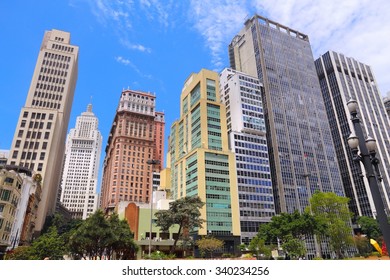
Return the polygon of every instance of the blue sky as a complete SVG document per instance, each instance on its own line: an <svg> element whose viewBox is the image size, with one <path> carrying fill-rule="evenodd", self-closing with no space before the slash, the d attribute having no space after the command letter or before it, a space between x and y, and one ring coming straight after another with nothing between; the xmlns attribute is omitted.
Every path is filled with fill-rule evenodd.
<svg viewBox="0 0 390 280"><path fill-rule="evenodd" d="M24 105L43 35L45 30L60 29L71 33L71 43L80 47L79 60L79 73L69 128L74 127L76 117L85 110L92 97L93 109L100 122L99 127L103 135L103 147L105 145L122 89L126 88L154 92L157 97L157 110L166 112L166 136L173 121L179 118L179 98L184 81L192 73L204 68L219 71L228 66L227 46L233 37L243 26L245 19L252 16L255 12L309 35L315 59L328 50L340 52L372 66L382 95L390 90L390 53L388 49L390 45L390 1L384 0L371 1L367 0L344 1L324 0L286 0L240 1L206 0L201 1L119 0L70 0L56 1L44 0L28 1L0 1L0 84L1 104L0 149L10 149L20 110ZM106 156L102 150L102 159Z"/></svg>

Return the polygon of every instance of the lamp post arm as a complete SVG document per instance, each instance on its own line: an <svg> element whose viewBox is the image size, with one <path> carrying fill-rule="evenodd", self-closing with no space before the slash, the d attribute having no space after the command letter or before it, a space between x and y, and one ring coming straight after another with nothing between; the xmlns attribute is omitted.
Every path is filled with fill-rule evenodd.
<svg viewBox="0 0 390 280"><path fill-rule="evenodd" d="M366 172L366 176L368 180L370 189L373 199L374 203L377 213L377 217L383 236L387 248L390 248L390 226L388 222L384 204L379 190L378 180L371 160L371 156L366 146L362 128L360 122L359 118L356 117L357 113L351 113L352 117L351 119L354 127L355 133L359 140L359 145L361 160L364 166Z"/></svg>

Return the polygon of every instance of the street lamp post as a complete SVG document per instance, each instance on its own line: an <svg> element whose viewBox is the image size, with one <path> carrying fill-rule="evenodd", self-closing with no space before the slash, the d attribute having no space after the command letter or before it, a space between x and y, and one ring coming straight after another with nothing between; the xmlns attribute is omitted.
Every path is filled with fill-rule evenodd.
<svg viewBox="0 0 390 280"><path fill-rule="evenodd" d="M369 136L365 140L359 118L357 116L358 103L355 100L351 99L347 102L347 106L350 113L355 133L352 133L348 138L348 144L352 151L355 161L363 163L376 210L380 228L382 232L384 241L388 250L390 247L390 226L388 222L384 204L380 193L378 181L381 182L382 178L378 166L379 160L376 156L376 140ZM360 149L360 155L358 152Z"/></svg>
<svg viewBox="0 0 390 280"><path fill-rule="evenodd" d="M149 239L149 243L148 254L150 258L151 252L152 233L153 215L153 175L154 165L159 164L160 162L159 160L149 159L151 160L147 160L147 164L151 165L152 167L151 173L152 175L152 179L150 185L151 185L150 190L150 226Z"/></svg>

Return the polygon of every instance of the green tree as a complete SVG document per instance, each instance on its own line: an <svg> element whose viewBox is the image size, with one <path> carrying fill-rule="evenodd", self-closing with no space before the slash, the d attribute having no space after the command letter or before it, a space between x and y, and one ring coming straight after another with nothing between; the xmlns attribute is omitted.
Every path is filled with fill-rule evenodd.
<svg viewBox="0 0 390 280"><path fill-rule="evenodd" d="M101 210L98 210L73 231L69 238L69 250L74 258L88 257L90 259L101 259L104 257L108 259L134 259L138 248L134 242L133 236L127 223L125 220L120 220L117 214L113 214L107 218Z"/></svg>
<svg viewBox="0 0 390 280"><path fill-rule="evenodd" d="M301 239L295 238L292 236L288 236L290 237L286 237L286 239L283 243L283 248L286 253L291 257L294 259L296 259L305 255L306 253L306 249L305 244Z"/></svg>
<svg viewBox="0 0 390 280"><path fill-rule="evenodd" d="M316 192L310 200L310 209L313 214L318 220L327 225L324 233L329 239L329 244L339 259L343 258L343 252L349 247L354 244L351 223L352 214L349 210L348 205L349 198L339 196L331 192Z"/></svg>
<svg viewBox="0 0 390 280"><path fill-rule="evenodd" d="M99 210L85 220L82 224L73 234L70 238L70 247L72 250L76 249L76 252L71 252L77 254L81 253L86 256L90 259L102 258L104 254L106 249L113 238L113 233L110 227L109 223L105 217L104 213L100 210Z"/></svg>
<svg viewBox="0 0 390 280"><path fill-rule="evenodd" d="M368 239L373 239L378 241L382 234L379 226L379 222L375 219L371 217L364 216L360 216L359 218L358 216L357 222L360 226L362 231L362 233L366 235Z"/></svg>
<svg viewBox="0 0 390 280"><path fill-rule="evenodd" d="M31 258L31 247L29 246L18 246L18 247L11 251L8 251L6 254L5 259L8 260L30 260Z"/></svg>
<svg viewBox="0 0 390 280"><path fill-rule="evenodd" d="M115 256L116 259L135 259L138 248L133 239L134 235L130 230L128 223L124 220L120 220L117 214L112 214L108 220L109 223L113 231L113 235L111 241L108 246L107 252L111 258Z"/></svg>
<svg viewBox="0 0 390 280"><path fill-rule="evenodd" d="M270 222L265 224L261 225L259 229L258 237L262 239L268 243L275 244L280 241L283 246L283 243L289 239L293 238L298 239L304 241L307 236L317 234L323 233L325 230L325 223L321 220L317 218L312 215L307 211L301 214L297 210L292 213L282 213L279 215L272 217Z"/></svg>
<svg viewBox="0 0 390 280"><path fill-rule="evenodd" d="M266 245L265 242L265 240L260 238L259 236L255 236L251 241L249 244L249 250L255 253L257 259L259 259L262 255L267 259L271 257L271 251L272 251L271 247Z"/></svg>
<svg viewBox="0 0 390 280"><path fill-rule="evenodd" d="M206 221L200 218L201 215L200 210L205 204L198 196L193 196L189 197L185 197L177 200L170 203L170 206L168 210L161 210L155 213L156 221L156 225L160 227L162 232L168 232L170 227L174 225L179 225L178 233L170 252L171 254L175 251L178 240L185 240L188 238L188 234L196 228L202 228L202 223Z"/></svg>
<svg viewBox="0 0 390 280"><path fill-rule="evenodd" d="M66 252L64 246L65 245L63 240L58 233L56 226L51 226L46 233L38 237L32 244L29 250L30 259L39 260L47 259L54 260L62 260L64 255Z"/></svg>
<svg viewBox="0 0 390 280"><path fill-rule="evenodd" d="M212 257L213 259L213 253L216 251L221 249L224 245L224 241L223 241L211 236L212 237L207 236L206 237L202 237L202 238L197 240L196 243L200 251L202 256L206 256L209 255L211 259Z"/></svg>

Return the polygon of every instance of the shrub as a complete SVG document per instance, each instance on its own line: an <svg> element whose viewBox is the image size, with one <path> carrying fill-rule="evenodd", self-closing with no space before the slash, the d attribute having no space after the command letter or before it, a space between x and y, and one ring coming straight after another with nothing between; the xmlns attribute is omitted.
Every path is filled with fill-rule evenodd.
<svg viewBox="0 0 390 280"><path fill-rule="evenodd" d="M158 251L154 251L156 252L152 252L150 256L150 259L155 260L162 260L167 259L167 255L165 253Z"/></svg>
<svg viewBox="0 0 390 280"><path fill-rule="evenodd" d="M222 258L232 258L235 256L233 254L229 253L223 253L222 256Z"/></svg>

